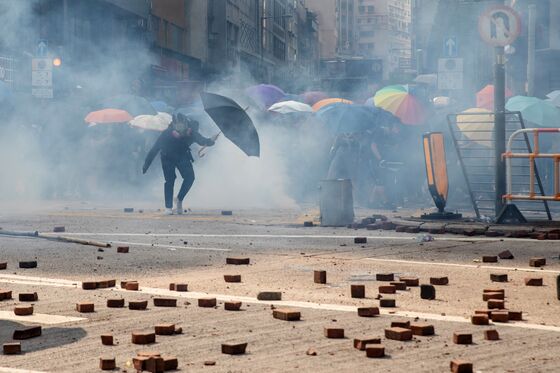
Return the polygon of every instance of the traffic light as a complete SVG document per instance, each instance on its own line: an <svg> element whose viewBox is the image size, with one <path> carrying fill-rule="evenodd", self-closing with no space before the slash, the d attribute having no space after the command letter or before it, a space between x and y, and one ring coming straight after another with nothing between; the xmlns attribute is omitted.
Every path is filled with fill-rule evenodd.
<svg viewBox="0 0 560 373"><path fill-rule="evenodd" d="M53 66L56 68L56 67L60 67L62 65L62 61L60 57L54 57L52 61Z"/></svg>

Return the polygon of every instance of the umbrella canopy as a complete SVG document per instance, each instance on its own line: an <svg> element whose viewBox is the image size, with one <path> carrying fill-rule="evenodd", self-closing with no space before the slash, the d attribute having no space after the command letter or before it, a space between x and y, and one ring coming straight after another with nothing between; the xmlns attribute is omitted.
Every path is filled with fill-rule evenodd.
<svg viewBox="0 0 560 373"><path fill-rule="evenodd" d="M365 131L374 128L393 123L398 122L398 119L391 114L382 109L371 106L361 105L349 105L341 103L335 103L321 108L316 114L325 124L330 131L336 134L345 133L353 133Z"/></svg>
<svg viewBox="0 0 560 373"><path fill-rule="evenodd" d="M135 117L141 115L157 115L156 109L151 105L149 101L142 97L129 94L123 94L110 97L103 100L100 105L100 109L118 109L126 111Z"/></svg>
<svg viewBox="0 0 560 373"><path fill-rule="evenodd" d="M470 109L463 111L463 115L457 115L457 127L465 137L481 145L488 147L492 146L492 141L494 122L494 115L492 111L482 108L470 108Z"/></svg>
<svg viewBox="0 0 560 373"><path fill-rule="evenodd" d="M123 110L113 109L105 109L101 110L95 111L89 113L84 119L86 123L95 124L120 123L128 122L134 119L129 113Z"/></svg>
<svg viewBox="0 0 560 373"><path fill-rule="evenodd" d="M271 105L275 103L283 100L286 95L284 91L278 87L273 85L263 84L252 86L246 89L246 94L257 103L260 107L264 109L268 109Z"/></svg>
<svg viewBox="0 0 560 373"><path fill-rule="evenodd" d="M539 126L546 127L556 127L560 122L560 109L556 108L552 103L535 97L520 96L516 96L509 99L506 105L506 109L510 111L520 111L524 120L529 121Z"/></svg>
<svg viewBox="0 0 560 373"><path fill-rule="evenodd" d="M551 92L547 95L547 96L549 100L546 101L550 101L554 106L559 107L560 107L560 90L556 90Z"/></svg>
<svg viewBox="0 0 560 373"><path fill-rule="evenodd" d="M390 112L401 120L402 124L415 125L423 123L426 117L426 111L417 98L409 92L408 86L398 85L386 87L380 90L375 94L374 99L375 105Z"/></svg>
<svg viewBox="0 0 560 373"><path fill-rule="evenodd" d="M481 90L476 94L476 103L478 108L482 108L493 111L494 109L494 85L487 85ZM505 93L507 98L512 97L513 93L508 89L506 87Z"/></svg>
<svg viewBox="0 0 560 373"><path fill-rule="evenodd" d="M315 112L319 111L319 110L325 106L337 103L348 104L353 104L353 102L352 101L340 98L327 98L329 99L324 99L317 102L312 106L312 110Z"/></svg>
<svg viewBox="0 0 560 373"><path fill-rule="evenodd" d="M308 112L312 112L312 108L307 104L295 101L282 101L274 104L267 110L278 113L282 114L297 113Z"/></svg>
<svg viewBox="0 0 560 373"><path fill-rule="evenodd" d="M170 114L163 112L158 112L158 114L154 116L150 115L144 115L138 116L134 118L129 122L131 126L137 128L145 130L163 131L168 128L172 120L172 116Z"/></svg>
<svg viewBox="0 0 560 373"><path fill-rule="evenodd" d="M319 91L309 91L302 94L301 95L302 100L303 98L303 102L311 106L320 101L328 98L328 96L326 93Z"/></svg>
<svg viewBox="0 0 560 373"><path fill-rule="evenodd" d="M260 143L258 134L254 125L247 113L234 101L227 97L215 94L204 92L200 94L205 110L224 134L230 140L249 156L260 157Z"/></svg>

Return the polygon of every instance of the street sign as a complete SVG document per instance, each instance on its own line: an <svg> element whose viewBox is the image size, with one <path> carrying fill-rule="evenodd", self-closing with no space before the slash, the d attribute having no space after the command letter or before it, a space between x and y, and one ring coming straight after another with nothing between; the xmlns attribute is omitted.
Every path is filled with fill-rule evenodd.
<svg viewBox="0 0 560 373"><path fill-rule="evenodd" d="M47 87L52 86L52 71L43 71L39 70L41 71L32 71L32 86L41 87Z"/></svg>
<svg viewBox="0 0 560 373"><path fill-rule="evenodd" d="M52 99L53 97L53 89L51 88L37 88L33 87L32 90L32 95L37 98L45 98Z"/></svg>
<svg viewBox="0 0 560 373"><path fill-rule="evenodd" d="M443 56L447 58L456 58L458 55L458 49L457 38L455 37L448 37L444 39L443 52Z"/></svg>
<svg viewBox="0 0 560 373"><path fill-rule="evenodd" d="M39 98L53 98L52 79L52 61L47 58L32 58L32 96Z"/></svg>
<svg viewBox="0 0 560 373"><path fill-rule="evenodd" d="M479 22L478 26L479 32L483 40L489 44L496 47L500 46L504 47L512 43L519 35L521 31L521 19L518 13L510 7L504 6L497 6L487 9L479 18Z"/></svg>
<svg viewBox="0 0 560 373"><path fill-rule="evenodd" d="M438 60L438 89L445 90L458 90L463 89L463 58L442 58Z"/></svg>
<svg viewBox="0 0 560 373"><path fill-rule="evenodd" d="M48 44L46 40L40 40L37 45L36 50L35 56L38 57L43 58L47 57L48 53Z"/></svg>

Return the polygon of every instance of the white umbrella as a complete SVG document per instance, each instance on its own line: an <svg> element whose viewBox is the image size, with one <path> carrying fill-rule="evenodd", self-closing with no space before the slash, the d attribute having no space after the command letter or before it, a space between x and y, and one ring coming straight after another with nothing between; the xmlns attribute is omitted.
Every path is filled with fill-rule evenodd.
<svg viewBox="0 0 560 373"><path fill-rule="evenodd" d="M269 107L269 111L278 113L283 114L296 113L313 112L312 107L304 103L299 102L291 100L289 101L284 101L278 102Z"/></svg>
<svg viewBox="0 0 560 373"><path fill-rule="evenodd" d="M163 131L167 129L172 120L172 116L170 114L163 112L158 112L158 115L141 115L136 117L128 123L133 127L148 130Z"/></svg>
<svg viewBox="0 0 560 373"><path fill-rule="evenodd" d="M551 92L546 96L550 99L549 100L545 100L551 102L554 106L559 107L560 107L560 90L556 90Z"/></svg>

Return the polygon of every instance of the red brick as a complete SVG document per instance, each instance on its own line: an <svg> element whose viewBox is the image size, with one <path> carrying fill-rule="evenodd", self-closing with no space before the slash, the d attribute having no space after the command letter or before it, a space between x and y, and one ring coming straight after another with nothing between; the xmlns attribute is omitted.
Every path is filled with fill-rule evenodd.
<svg viewBox="0 0 560 373"><path fill-rule="evenodd" d="M370 344L379 344L381 343L381 339L377 337L373 338L369 337L361 337L357 338L354 338L353 342L354 348L363 351L365 350L367 345Z"/></svg>
<svg viewBox="0 0 560 373"><path fill-rule="evenodd" d="M226 259L226 264L237 265L249 265L250 263L250 258L241 258L235 257L237 258L229 257L227 258Z"/></svg>
<svg viewBox="0 0 560 373"><path fill-rule="evenodd" d="M76 310L81 313L89 313L94 312L94 303L88 302L81 302L76 304Z"/></svg>
<svg viewBox="0 0 560 373"><path fill-rule="evenodd" d="M92 290L97 289L97 282L93 281L88 281L86 282L82 282L82 289L87 290Z"/></svg>
<svg viewBox="0 0 560 373"><path fill-rule="evenodd" d="M201 307L205 307L209 308L211 307L215 307L217 303L216 298L199 298L198 301L198 306Z"/></svg>
<svg viewBox="0 0 560 373"><path fill-rule="evenodd" d="M158 324L160 325L155 325L155 334L158 335L174 335L175 333L175 324Z"/></svg>
<svg viewBox="0 0 560 373"><path fill-rule="evenodd" d="M536 258L531 258L529 262L529 266L536 267L541 267L545 265L546 265L546 258L542 257L534 257Z"/></svg>
<svg viewBox="0 0 560 373"><path fill-rule="evenodd" d="M398 278L400 281L405 283L407 287L414 287L419 286L419 279L416 277L409 277L411 276L403 277L402 276Z"/></svg>
<svg viewBox="0 0 560 373"><path fill-rule="evenodd" d="M379 281L383 281L387 282L394 281L394 273L377 273L376 276L376 280Z"/></svg>
<svg viewBox="0 0 560 373"><path fill-rule="evenodd" d="M396 300L394 299L387 298L383 298L379 300L380 306L380 307L387 308L392 308L396 307Z"/></svg>
<svg viewBox="0 0 560 373"><path fill-rule="evenodd" d="M397 327L393 327L391 328L385 329L385 338L394 340L403 341L411 340L412 338L412 330L404 328Z"/></svg>
<svg viewBox="0 0 560 373"><path fill-rule="evenodd" d="M171 291L175 291L175 285L176 287L175 283L170 283L169 286L169 290Z"/></svg>
<svg viewBox="0 0 560 373"><path fill-rule="evenodd" d="M175 330L175 334L182 334L183 330L182 327L177 327Z"/></svg>
<svg viewBox="0 0 560 373"><path fill-rule="evenodd" d="M109 334L104 334L102 335L101 336L101 341L103 345L112 345L114 344L114 340L113 335Z"/></svg>
<svg viewBox="0 0 560 373"><path fill-rule="evenodd" d="M312 221L306 221L303 223L304 227L312 227L314 226L314 222Z"/></svg>
<svg viewBox="0 0 560 373"><path fill-rule="evenodd" d="M165 366L163 358L160 356L152 356L146 361L145 366L145 370L151 373L163 373L165 370Z"/></svg>
<svg viewBox="0 0 560 373"><path fill-rule="evenodd" d="M498 257L496 256L483 256L482 258L482 262L485 263L494 263L498 262Z"/></svg>
<svg viewBox="0 0 560 373"><path fill-rule="evenodd" d="M410 329L410 321L392 321L391 323L391 327L398 327L408 329Z"/></svg>
<svg viewBox="0 0 560 373"><path fill-rule="evenodd" d="M498 331L494 329L488 329L490 330L485 330L484 333L485 340L493 341L498 340L500 339Z"/></svg>
<svg viewBox="0 0 560 373"><path fill-rule="evenodd" d="M3 346L3 353L6 355L20 354L21 352L21 343L17 342L13 342L15 343L4 343Z"/></svg>
<svg viewBox="0 0 560 373"><path fill-rule="evenodd" d="M504 289L494 288L486 288L488 289L483 289L483 293L501 293L505 295L505 291Z"/></svg>
<svg viewBox="0 0 560 373"><path fill-rule="evenodd" d="M331 339L339 339L344 338L344 330L343 328L331 327L324 327L324 336Z"/></svg>
<svg viewBox="0 0 560 373"><path fill-rule="evenodd" d="M420 293L421 299L434 300L436 297L436 291L434 286L430 284L431 285L426 284L422 284L421 287L421 291Z"/></svg>
<svg viewBox="0 0 560 373"><path fill-rule="evenodd" d="M0 301L3 300L8 300L12 299L12 292L13 291L9 290L0 289Z"/></svg>
<svg viewBox="0 0 560 373"><path fill-rule="evenodd" d="M363 317L371 317L378 316L379 314L379 308L377 307L358 307L357 312L358 312L358 316Z"/></svg>
<svg viewBox="0 0 560 373"><path fill-rule="evenodd" d="M410 328L412 331L413 335L424 336L430 336L435 334L434 326L430 324L422 323L412 323L410 324Z"/></svg>
<svg viewBox="0 0 560 373"><path fill-rule="evenodd" d="M327 274L325 270L315 270L314 273L314 282L320 284L326 284L327 278Z"/></svg>
<svg viewBox="0 0 560 373"><path fill-rule="evenodd" d="M177 370L178 368L178 359L174 356L169 356L163 355L162 357L164 364L164 371Z"/></svg>
<svg viewBox="0 0 560 373"><path fill-rule="evenodd" d="M65 231L65 226L56 226L53 228L53 232L58 233L66 232Z"/></svg>
<svg viewBox="0 0 560 373"><path fill-rule="evenodd" d="M365 285L351 285L351 297L354 298L365 298Z"/></svg>
<svg viewBox="0 0 560 373"><path fill-rule="evenodd" d="M378 291L381 294L395 294L396 292L396 287L393 285L381 285L383 286L379 286Z"/></svg>
<svg viewBox="0 0 560 373"><path fill-rule="evenodd" d="M148 302L147 300L143 300L141 301L129 301L129 303L128 305L130 310L146 310L147 308Z"/></svg>
<svg viewBox="0 0 560 373"><path fill-rule="evenodd" d="M367 242L367 237L355 237L354 239L354 243L357 244L366 244Z"/></svg>
<svg viewBox="0 0 560 373"><path fill-rule="evenodd" d="M505 301L503 300L496 300L492 299L487 302L488 306L488 309L504 309L505 307Z"/></svg>
<svg viewBox="0 0 560 373"><path fill-rule="evenodd" d="M241 282L241 275L224 275L224 281L228 283L237 283Z"/></svg>
<svg viewBox="0 0 560 373"><path fill-rule="evenodd" d="M143 332L135 331L137 332L132 332L132 337L131 342L134 344L148 344L155 343L156 339L156 334L153 332Z"/></svg>
<svg viewBox="0 0 560 373"><path fill-rule="evenodd" d="M26 269L36 268L37 266L37 261L20 261L19 264L19 268Z"/></svg>
<svg viewBox="0 0 560 373"><path fill-rule="evenodd" d="M161 357L161 355L159 352L155 351L144 350L142 351L137 352L137 356L142 357Z"/></svg>
<svg viewBox="0 0 560 373"><path fill-rule="evenodd" d="M7 268L7 262L0 262L0 270L6 270Z"/></svg>
<svg viewBox="0 0 560 373"><path fill-rule="evenodd" d="M159 307L176 307L177 305L177 299L171 298L153 298L153 300L154 306Z"/></svg>
<svg viewBox="0 0 560 373"><path fill-rule="evenodd" d="M141 372L142 371L146 370L146 366L151 357L147 356L138 356L133 358L133 363L134 369Z"/></svg>
<svg viewBox="0 0 560 373"><path fill-rule="evenodd" d="M257 299L263 301L277 301L281 300L282 296L282 292L267 291L263 291L265 292L259 292L257 295Z"/></svg>
<svg viewBox="0 0 560 373"><path fill-rule="evenodd" d="M407 288L407 284L405 282L401 281L398 281L394 282L390 282L390 286L391 285L395 286L396 290L400 291L408 289Z"/></svg>
<svg viewBox="0 0 560 373"><path fill-rule="evenodd" d="M498 292L486 292L488 293L483 293L483 301L496 300L504 300L504 293Z"/></svg>
<svg viewBox="0 0 560 373"><path fill-rule="evenodd" d="M473 371L473 364L462 360L457 359L450 361L450 369L452 373L472 373Z"/></svg>
<svg viewBox="0 0 560 373"><path fill-rule="evenodd" d="M464 333L456 332L453 335L453 342L456 344L472 344L472 334L468 333Z"/></svg>
<svg viewBox="0 0 560 373"><path fill-rule="evenodd" d="M33 314L33 306L16 306L14 309L14 314L18 316L28 316Z"/></svg>
<svg viewBox="0 0 560 373"><path fill-rule="evenodd" d="M129 246L118 246L117 249L117 253L129 253Z"/></svg>
<svg viewBox="0 0 560 373"><path fill-rule="evenodd" d="M96 282L96 287L99 288L108 288L115 287L116 285L116 280L114 279L108 279L110 280L105 280Z"/></svg>
<svg viewBox="0 0 560 373"><path fill-rule="evenodd" d="M247 343L239 343L235 344L231 343L223 343L221 346L222 353L225 354L235 355L244 354L246 351Z"/></svg>
<svg viewBox="0 0 560 373"><path fill-rule="evenodd" d="M205 360L203 364L206 366L214 366L216 365L216 361L212 361L208 360L206 362ZM306 354L310 355L309 353ZM316 356L316 353L315 354Z"/></svg>
<svg viewBox="0 0 560 373"><path fill-rule="evenodd" d="M273 316L274 318L286 321L296 321L300 320L301 316L301 312L290 309L276 309L274 310L273 311Z"/></svg>
<svg viewBox="0 0 560 373"><path fill-rule="evenodd" d="M514 255L508 250L504 250L498 254L498 257L501 259L514 259Z"/></svg>
<svg viewBox="0 0 560 373"><path fill-rule="evenodd" d="M490 280L493 282L508 282L508 275L506 274L490 274Z"/></svg>
<svg viewBox="0 0 560 373"><path fill-rule="evenodd" d="M493 311L491 314L491 318L493 322L498 322L507 323L509 320L509 312L507 311Z"/></svg>
<svg viewBox="0 0 560 373"><path fill-rule="evenodd" d="M115 358L101 357L100 360L99 366L101 370L112 370L116 368L116 362Z"/></svg>
<svg viewBox="0 0 560 373"><path fill-rule="evenodd" d="M525 278L524 281L526 286L543 286L543 278Z"/></svg>
<svg viewBox="0 0 560 373"><path fill-rule="evenodd" d="M107 302L107 307L110 308L120 308L124 307L125 300L121 298L115 298L113 299L108 299Z"/></svg>
<svg viewBox="0 0 560 373"><path fill-rule="evenodd" d="M448 277L444 276L442 277L430 277L430 284L433 285L448 285L449 282Z"/></svg>
<svg viewBox="0 0 560 373"><path fill-rule="evenodd" d="M366 356L369 358L380 358L385 356L385 349L384 345L380 344L371 344L366 347Z"/></svg>
<svg viewBox="0 0 560 373"><path fill-rule="evenodd" d="M42 330L41 326L33 326L31 327L30 327L14 330L12 339L13 338L15 340L19 340L28 339L36 337L41 336L42 332Z"/></svg>
<svg viewBox="0 0 560 373"><path fill-rule="evenodd" d="M509 320L514 321L522 321L522 311L508 311L509 319Z"/></svg>
<svg viewBox="0 0 560 373"><path fill-rule="evenodd" d="M475 325L488 325L489 323L489 318L487 314L476 314L471 316L471 323Z"/></svg>
<svg viewBox="0 0 560 373"><path fill-rule="evenodd" d="M139 283L135 281L127 281L125 285L125 289L129 291L138 291L139 289Z"/></svg>
<svg viewBox="0 0 560 373"><path fill-rule="evenodd" d="M187 292L188 290L188 284L184 283L177 283L176 285L175 283L175 288L174 290L178 292Z"/></svg>
<svg viewBox="0 0 560 373"><path fill-rule="evenodd" d="M242 303L242 302L231 301L229 302L225 302L224 305L224 309L228 311L239 311L241 307Z"/></svg>
<svg viewBox="0 0 560 373"><path fill-rule="evenodd" d="M474 311L475 315L486 315L489 319L492 311L487 309L485 310L476 310Z"/></svg>

